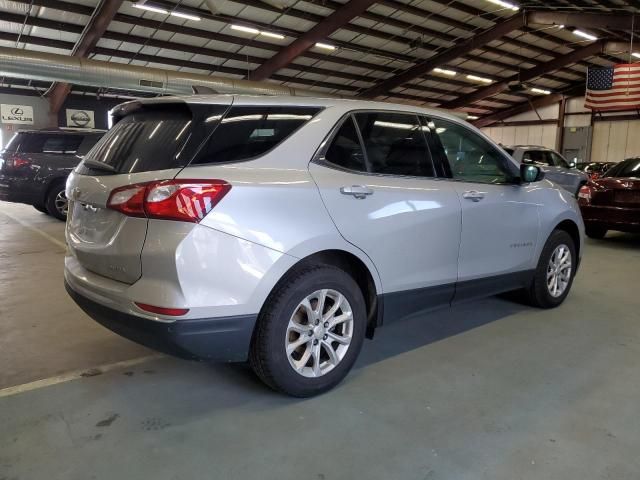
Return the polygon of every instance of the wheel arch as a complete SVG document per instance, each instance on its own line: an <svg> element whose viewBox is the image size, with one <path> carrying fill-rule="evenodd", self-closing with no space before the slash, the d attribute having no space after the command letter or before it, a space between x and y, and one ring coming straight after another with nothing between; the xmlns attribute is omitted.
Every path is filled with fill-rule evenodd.
<svg viewBox="0 0 640 480"><path fill-rule="evenodd" d="M65 185L67 178L66 176L57 176L52 178L47 182L42 199L43 202L46 202L48 197L50 193L56 186L60 184Z"/></svg>
<svg viewBox="0 0 640 480"><path fill-rule="evenodd" d="M554 230L559 230L564 231L570 235L574 243L576 250L576 256L579 260L581 251L581 242L580 231L578 225L573 221L569 219L563 220L555 226Z"/></svg>
<svg viewBox="0 0 640 480"><path fill-rule="evenodd" d="M337 267L349 274L359 286L363 294L367 310L367 337L372 339L375 328L381 323L382 307L380 297L381 292L377 286L375 274L365 262L355 254L346 250L338 249L326 249L308 255L298 260L294 265L289 268L272 289L273 293L292 274L303 268L313 265L329 265Z"/></svg>

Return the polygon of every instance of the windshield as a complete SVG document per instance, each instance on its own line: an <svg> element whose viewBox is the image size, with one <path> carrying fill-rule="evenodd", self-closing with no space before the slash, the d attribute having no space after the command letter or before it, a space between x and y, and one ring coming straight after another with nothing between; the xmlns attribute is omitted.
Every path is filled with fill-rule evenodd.
<svg viewBox="0 0 640 480"><path fill-rule="evenodd" d="M640 158L634 158L625 160L613 166L605 173L604 177L640 177Z"/></svg>

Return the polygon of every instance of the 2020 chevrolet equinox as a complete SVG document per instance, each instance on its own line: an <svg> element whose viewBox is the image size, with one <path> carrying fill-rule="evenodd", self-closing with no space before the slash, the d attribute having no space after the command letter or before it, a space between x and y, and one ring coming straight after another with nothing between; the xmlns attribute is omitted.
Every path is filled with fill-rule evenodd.
<svg viewBox="0 0 640 480"><path fill-rule="evenodd" d="M65 281L68 292L90 316L113 331L142 344L183 357L210 361L249 361L258 376L271 387L294 396L310 396L334 387L352 367L365 337L382 324L434 308L514 289L523 289L533 305L545 308L558 306L567 297L579 262L585 229L575 200L569 192L544 179L538 166L518 164L477 129L454 116L417 107L375 102L292 97L195 96L136 101L123 104L114 111L115 125L87 155L69 178L66 192L70 202L66 233L69 252L65 260Z"/></svg>

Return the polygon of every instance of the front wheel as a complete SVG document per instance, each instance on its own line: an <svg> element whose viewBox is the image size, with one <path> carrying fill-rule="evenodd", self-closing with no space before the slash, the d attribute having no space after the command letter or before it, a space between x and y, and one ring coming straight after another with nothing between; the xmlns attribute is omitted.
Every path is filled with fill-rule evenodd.
<svg viewBox="0 0 640 480"><path fill-rule="evenodd" d="M569 293L574 278L577 258L575 244L572 238L567 232L560 230L555 230L548 239L543 249L535 272L533 281L527 292L530 303L535 306L542 308L552 308L561 304Z"/></svg>
<svg viewBox="0 0 640 480"><path fill-rule="evenodd" d="M331 389L343 379L352 367L362 346L366 327L366 308L362 292L351 276L338 268L326 264L306 268L285 278L284 282L270 295L259 317L250 352L250 364L261 380L274 389L296 397L306 397L315 395Z"/></svg>
<svg viewBox="0 0 640 480"><path fill-rule="evenodd" d="M65 221L67 217L68 207L68 203L65 191L65 183L56 183L50 190L47 196L46 205L47 212L52 216L60 220Z"/></svg>

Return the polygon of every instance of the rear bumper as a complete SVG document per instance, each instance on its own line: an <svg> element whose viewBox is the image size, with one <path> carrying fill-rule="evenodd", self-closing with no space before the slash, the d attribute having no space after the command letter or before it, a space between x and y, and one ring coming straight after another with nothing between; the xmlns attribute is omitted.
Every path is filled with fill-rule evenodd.
<svg viewBox="0 0 640 480"><path fill-rule="evenodd" d="M585 225L590 226L606 228L606 229L633 233L640 232L640 208L630 208L602 206L581 205L581 211Z"/></svg>
<svg viewBox="0 0 640 480"><path fill-rule="evenodd" d="M94 320L110 330L135 342L158 351L186 359L227 362L245 361L248 357L251 339L257 315L244 315L227 317L192 319L181 319L170 322L155 321L109 308L86 297L76 291L65 280L65 288L74 301Z"/></svg>

